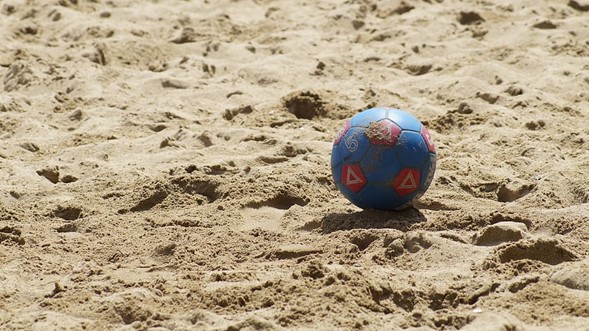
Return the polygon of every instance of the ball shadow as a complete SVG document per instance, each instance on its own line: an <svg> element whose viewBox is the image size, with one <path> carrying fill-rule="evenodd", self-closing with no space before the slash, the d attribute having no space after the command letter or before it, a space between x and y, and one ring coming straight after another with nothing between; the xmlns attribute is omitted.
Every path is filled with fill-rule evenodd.
<svg viewBox="0 0 589 331"><path fill-rule="evenodd" d="M401 211L366 210L350 213L332 213L325 215L322 219L321 229L323 234L327 234L340 230L363 229L380 229L385 228L394 229L402 231L408 231L410 227L418 223L427 222L427 217L417 209L412 208Z"/></svg>

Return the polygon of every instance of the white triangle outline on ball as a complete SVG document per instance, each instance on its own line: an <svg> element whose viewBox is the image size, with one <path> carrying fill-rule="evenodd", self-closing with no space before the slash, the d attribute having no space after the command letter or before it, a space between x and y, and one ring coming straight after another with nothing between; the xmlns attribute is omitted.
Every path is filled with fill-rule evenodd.
<svg viewBox="0 0 589 331"><path fill-rule="evenodd" d="M415 179L413 175L412 171L409 171L404 179L401 183L398 188L401 189L413 189L417 187Z"/></svg>
<svg viewBox="0 0 589 331"><path fill-rule="evenodd" d="M353 171L351 167L348 167L346 175L346 185L351 185L363 183L363 180Z"/></svg>

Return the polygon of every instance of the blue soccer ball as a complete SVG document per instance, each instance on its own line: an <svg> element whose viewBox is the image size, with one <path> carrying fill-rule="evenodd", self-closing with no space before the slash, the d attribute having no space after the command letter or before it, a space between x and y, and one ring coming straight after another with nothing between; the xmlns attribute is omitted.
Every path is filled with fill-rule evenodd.
<svg viewBox="0 0 589 331"><path fill-rule="evenodd" d="M338 133L333 145L331 159L332 176L338 188L348 200L357 206L364 209L401 210L408 207L426 192L432 181L436 167L436 153L434 143L429 133L419 120L408 113L397 109L379 107L366 110L353 116Z"/></svg>

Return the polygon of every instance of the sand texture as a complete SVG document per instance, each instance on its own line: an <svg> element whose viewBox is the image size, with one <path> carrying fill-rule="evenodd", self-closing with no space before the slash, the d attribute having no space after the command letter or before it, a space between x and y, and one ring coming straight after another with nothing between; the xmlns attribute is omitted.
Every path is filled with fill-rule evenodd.
<svg viewBox="0 0 589 331"><path fill-rule="evenodd" d="M589 330L589 1L583 0L462 1L458 0L143 0L0 0L0 330L422 330ZM337 190L331 178L330 151L338 130L352 115L372 106L400 107L426 124L437 146L438 166L432 186L415 207L403 212L363 211L353 206Z"/></svg>

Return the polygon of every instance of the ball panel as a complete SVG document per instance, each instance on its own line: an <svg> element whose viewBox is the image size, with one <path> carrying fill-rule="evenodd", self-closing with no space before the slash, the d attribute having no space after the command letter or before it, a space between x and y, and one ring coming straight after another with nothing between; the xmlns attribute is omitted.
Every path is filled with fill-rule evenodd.
<svg viewBox="0 0 589 331"><path fill-rule="evenodd" d="M340 181L339 175L341 172L342 167L343 163L341 156L336 145L335 144L332 148L331 159L331 164L332 176L334 180L336 183Z"/></svg>
<svg viewBox="0 0 589 331"><path fill-rule="evenodd" d="M399 138L396 149L398 157L402 164L407 167L420 168L429 154L425 141L419 132L407 131L404 130Z"/></svg>
<svg viewBox="0 0 589 331"><path fill-rule="evenodd" d="M383 183L392 183L392 182L401 169L401 165L398 158L397 154L393 148L371 147L362 159L360 163L368 182Z"/></svg>
<svg viewBox="0 0 589 331"><path fill-rule="evenodd" d="M360 161L370 146L368 139L364 135L364 128L351 127L347 132L342 138L340 143L337 146L338 150L343 162L348 163L356 163Z"/></svg>
<svg viewBox="0 0 589 331"><path fill-rule="evenodd" d="M384 119L379 121L371 123L367 129L365 130L365 134L369 140L371 144L379 146L383 146L392 147L397 143L399 136L401 132L401 128L397 125L388 119Z"/></svg>
<svg viewBox="0 0 589 331"><path fill-rule="evenodd" d="M396 208L400 204L404 204L412 199L409 197L401 197L397 195L390 185L377 185L370 183L359 194L363 201L365 201L368 206L373 209L390 210Z"/></svg>
<svg viewBox="0 0 589 331"><path fill-rule="evenodd" d="M391 189L390 185L377 185L370 183L366 187L363 191L360 192L360 196L364 202L365 200L369 208L387 210L393 209L399 205L405 203L411 199L408 197L400 197Z"/></svg>
<svg viewBox="0 0 589 331"><path fill-rule="evenodd" d="M394 122L404 130L409 130L417 132L420 132L422 125L420 121L415 118L410 114L401 110L392 108L388 110L386 117Z"/></svg>
<svg viewBox="0 0 589 331"><path fill-rule="evenodd" d="M372 108L367 110L366 110L353 116L351 120L351 127L367 127L373 122L386 118L387 109L383 108Z"/></svg>
<svg viewBox="0 0 589 331"><path fill-rule="evenodd" d="M435 153L436 151L434 142L428 130L422 125L421 130L421 134L423 137L430 152Z"/></svg>
<svg viewBox="0 0 589 331"><path fill-rule="evenodd" d="M349 119L343 127L342 127L338 133L334 142L334 146L335 145L339 144L342 139L347 132L349 130L351 121Z"/></svg>
<svg viewBox="0 0 589 331"><path fill-rule="evenodd" d="M426 162L422 168L422 181L420 189L422 191L425 193L429 187L432 181L435 173L437 158L436 154L430 153L429 157L427 158Z"/></svg>

